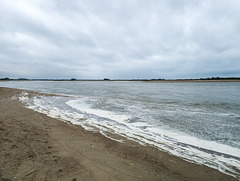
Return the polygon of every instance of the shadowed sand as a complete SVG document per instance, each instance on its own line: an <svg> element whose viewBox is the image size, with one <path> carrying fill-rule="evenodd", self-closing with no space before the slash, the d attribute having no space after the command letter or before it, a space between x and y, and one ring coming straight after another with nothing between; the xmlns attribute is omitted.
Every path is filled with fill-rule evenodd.
<svg viewBox="0 0 240 181"><path fill-rule="evenodd" d="M109 181L120 180L126 181L137 180L170 180L216 180L221 181L225 180L229 181L237 179L205 166L193 164L149 146L142 146L137 143L126 140L122 143L116 142L105 137L98 133L85 131L82 127L66 123L56 119L51 118L43 114L27 109L18 100L17 95L21 94L22 90L4 88L0 88L0 181L5 180L60 180L77 181L84 180L88 181L95 180ZM37 93L29 92L32 95Z"/></svg>

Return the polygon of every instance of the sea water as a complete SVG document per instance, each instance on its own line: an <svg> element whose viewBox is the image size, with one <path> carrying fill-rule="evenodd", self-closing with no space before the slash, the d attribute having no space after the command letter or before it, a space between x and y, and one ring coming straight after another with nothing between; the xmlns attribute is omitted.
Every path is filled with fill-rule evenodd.
<svg viewBox="0 0 240 181"><path fill-rule="evenodd" d="M23 93L20 98L29 108L48 115L63 121L68 121L81 126L90 131L97 131L110 138L116 141L122 142L124 141L108 135L119 135L131 140L138 142L143 145L151 145L169 153L180 157L188 161L209 166L231 175L240 179L240 82L167 82L163 83L155 82L119 81L14 81L8 82L0 82L0 86L31 90L40 92L57 94L59 96L37 96L30 98L27 93Z"/></svg>

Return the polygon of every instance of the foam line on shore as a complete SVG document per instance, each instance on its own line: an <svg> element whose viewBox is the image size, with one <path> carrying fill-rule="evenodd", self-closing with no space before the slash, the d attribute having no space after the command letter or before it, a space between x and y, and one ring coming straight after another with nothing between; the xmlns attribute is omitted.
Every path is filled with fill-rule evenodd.
<svg viewBox="0 0 240 181"><path fill-rule="evenodd" d="M74 124L80 125L87 130L97 130L105 136L114 140L111 136L107 136L107 132L119 135L138 142L141 144L153 145L172 154L194 162L199 164L203 164L216 169L227 174L236 176L239 172L236 168L240 168L239 149L213 142L197 139L188 135L178 132L172 132L172 130L166 130L153 127L146 125L139 125L142 126L148 126L148 129L143 130L125 121L131 117L124 115L117 115L108 111L101 111L91 108L87 105L81 102L76 102L75 100L67 99L64 100L67 105L77 110L76 112L70 112L66 110L61 110L55 106L53 101L52 103L47 96L37 96L30 98L27 93L24 93L18 98L23 102L27 104L28 108L46 114L51 117L64 120L65 121L69 121ZM115 121L114 124L109 124L109 120ZM218 148L218 152L214 151L214 148Z"/></svg>

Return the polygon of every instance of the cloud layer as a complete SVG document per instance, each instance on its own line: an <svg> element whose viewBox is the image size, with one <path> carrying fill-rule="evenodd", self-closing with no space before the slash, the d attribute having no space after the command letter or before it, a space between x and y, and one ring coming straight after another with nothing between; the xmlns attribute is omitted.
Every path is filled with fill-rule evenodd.
<svg viewBox="0 0 240 181"><path fill-rule="evenodd" d="M155 0L151 1L139 0L112 1L102 0L84 1L42 0L26 0L10 1L2 0L0 4L0 77L6 76L16 78L20 77L35 78L101 78L105 77L114 78L194 78L216 76L240 76L240 0L222 0L217 2L212 0L198 0L194 1L186 0L181 1L167 0Z"/></svg>

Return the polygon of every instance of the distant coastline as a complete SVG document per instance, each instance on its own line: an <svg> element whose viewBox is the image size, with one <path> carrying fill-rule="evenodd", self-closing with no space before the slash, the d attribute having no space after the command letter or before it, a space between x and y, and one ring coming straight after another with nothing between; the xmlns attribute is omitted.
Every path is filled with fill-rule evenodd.
<svg viewBox="0 0 240 181"><path fill-rule="evenodd" d="M240 78L201 78L199 79L177 79L161 80L146 80L146 82L240 82Z"/></svg>
<svg viewBox="0 0 240 181"><path fill-rule="evenodd" d="M136 81L153 82L240 82L240 77L223 77L225 78L219 77L212 77L210 78L189 79L110 79L106 78L102 79L78 79L74 78L68 79L34 79L20 78L16 79L6 78L0 78L0 81Z"/></svg>

